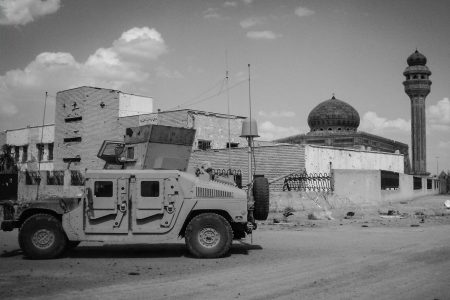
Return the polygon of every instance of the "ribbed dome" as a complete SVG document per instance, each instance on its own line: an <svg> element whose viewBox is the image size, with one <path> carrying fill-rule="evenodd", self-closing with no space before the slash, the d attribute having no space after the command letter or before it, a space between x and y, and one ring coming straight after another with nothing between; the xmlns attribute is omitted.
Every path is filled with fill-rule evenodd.
<svg viewBox="0 0 450 300"><path fill-rule="evenodd" d="M360 122L360 118L358 113L352 106L341 100L337 99L333 96L332 98L317 105L310 113L308 117L308 124L312 132L313 131L356 131Z"/></svg>
<svg viewBox="0 0 450 300"><path fill-rule="evenodd" d="M407 58L407 64L410 66L416 66L418 65L425 66L427 62L427 58L417 50Z"/></svg>

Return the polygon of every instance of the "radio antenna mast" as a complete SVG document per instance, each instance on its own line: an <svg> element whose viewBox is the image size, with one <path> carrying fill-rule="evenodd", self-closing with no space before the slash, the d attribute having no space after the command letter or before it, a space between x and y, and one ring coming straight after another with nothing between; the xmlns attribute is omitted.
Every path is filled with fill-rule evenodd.
<svg viewBox="0 0 450 300"><path fill-rule="evenodd" d="M228 60L228 54L226 50L226 85L227 105L227 110L228 118L227 116L228 124L228 172L231 173L231 137L230 124L230 120L231 116L230 115L230 104L229 85L229 79Z"/></svg>
<svg viewBox="0 0 450 300"><path fill-rule="evenodd" d="M41 132L40 142L38 147L38 151L39 151L43 154L40 155L44 156L43 155L44 148L43 143L44 130L45 122L46 109L48 94L47 90L45 93L44 107L42 123ZM38 183L36 191L36 200L38 200L39 196L39 189L41 182L41 172L40 174L41 168L41 164L42 156L41 158L38 152L38 182Z"/></svg>

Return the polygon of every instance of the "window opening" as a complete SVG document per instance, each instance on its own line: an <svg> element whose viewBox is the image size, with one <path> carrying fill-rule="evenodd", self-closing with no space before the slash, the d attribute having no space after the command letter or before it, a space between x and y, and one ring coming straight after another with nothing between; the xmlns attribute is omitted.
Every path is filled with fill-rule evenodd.
<svg viewBox="0 0 450 300"><path fill-rule="evenodd" d="M159 181L141 181L141 196L144 197L159 197Z"/></svg>
<svg viewBox="0 0 450 300"><path fill-rule="evenodd" d="M112 197L113 195L113 182L111 181L96 181L94 185L94 193L95 197Z"/></svg>

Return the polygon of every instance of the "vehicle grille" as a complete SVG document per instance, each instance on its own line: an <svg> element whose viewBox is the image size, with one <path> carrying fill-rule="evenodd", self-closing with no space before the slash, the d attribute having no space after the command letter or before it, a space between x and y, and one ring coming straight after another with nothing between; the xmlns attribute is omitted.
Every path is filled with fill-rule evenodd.
<svg viewBox="0 0 450 300"><path fill-rule="evenodd" d="M218 198L232 198L233 196L233 194L234 193L225 191L207 188L199 187L197 187L196 190L196 195L197 197Z"/></svg>

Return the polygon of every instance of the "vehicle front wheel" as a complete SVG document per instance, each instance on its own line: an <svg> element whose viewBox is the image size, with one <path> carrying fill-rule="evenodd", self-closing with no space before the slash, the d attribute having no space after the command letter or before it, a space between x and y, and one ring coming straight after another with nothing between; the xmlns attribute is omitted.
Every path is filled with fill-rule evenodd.
<svg viewBox="0 0 450 300"><path fill-rule="evenodd" d="M194 256L200 258L215 258L224 256L229 250L231 246L233 238L233 232L230 223L223 217L214 213L203 213L193 218L186 227L185 238L186 245L190 253Z"/></svg>
<svg viewBox="0 0 450 300"><path fill-rule="evenodd" d="M61 222L54 216L47 214L36 214L25 220L20 229L19 234L19 244L26 257L33 259L48 259L57 257L63 253L67 246L67 239L62 227Z"/></svg>

